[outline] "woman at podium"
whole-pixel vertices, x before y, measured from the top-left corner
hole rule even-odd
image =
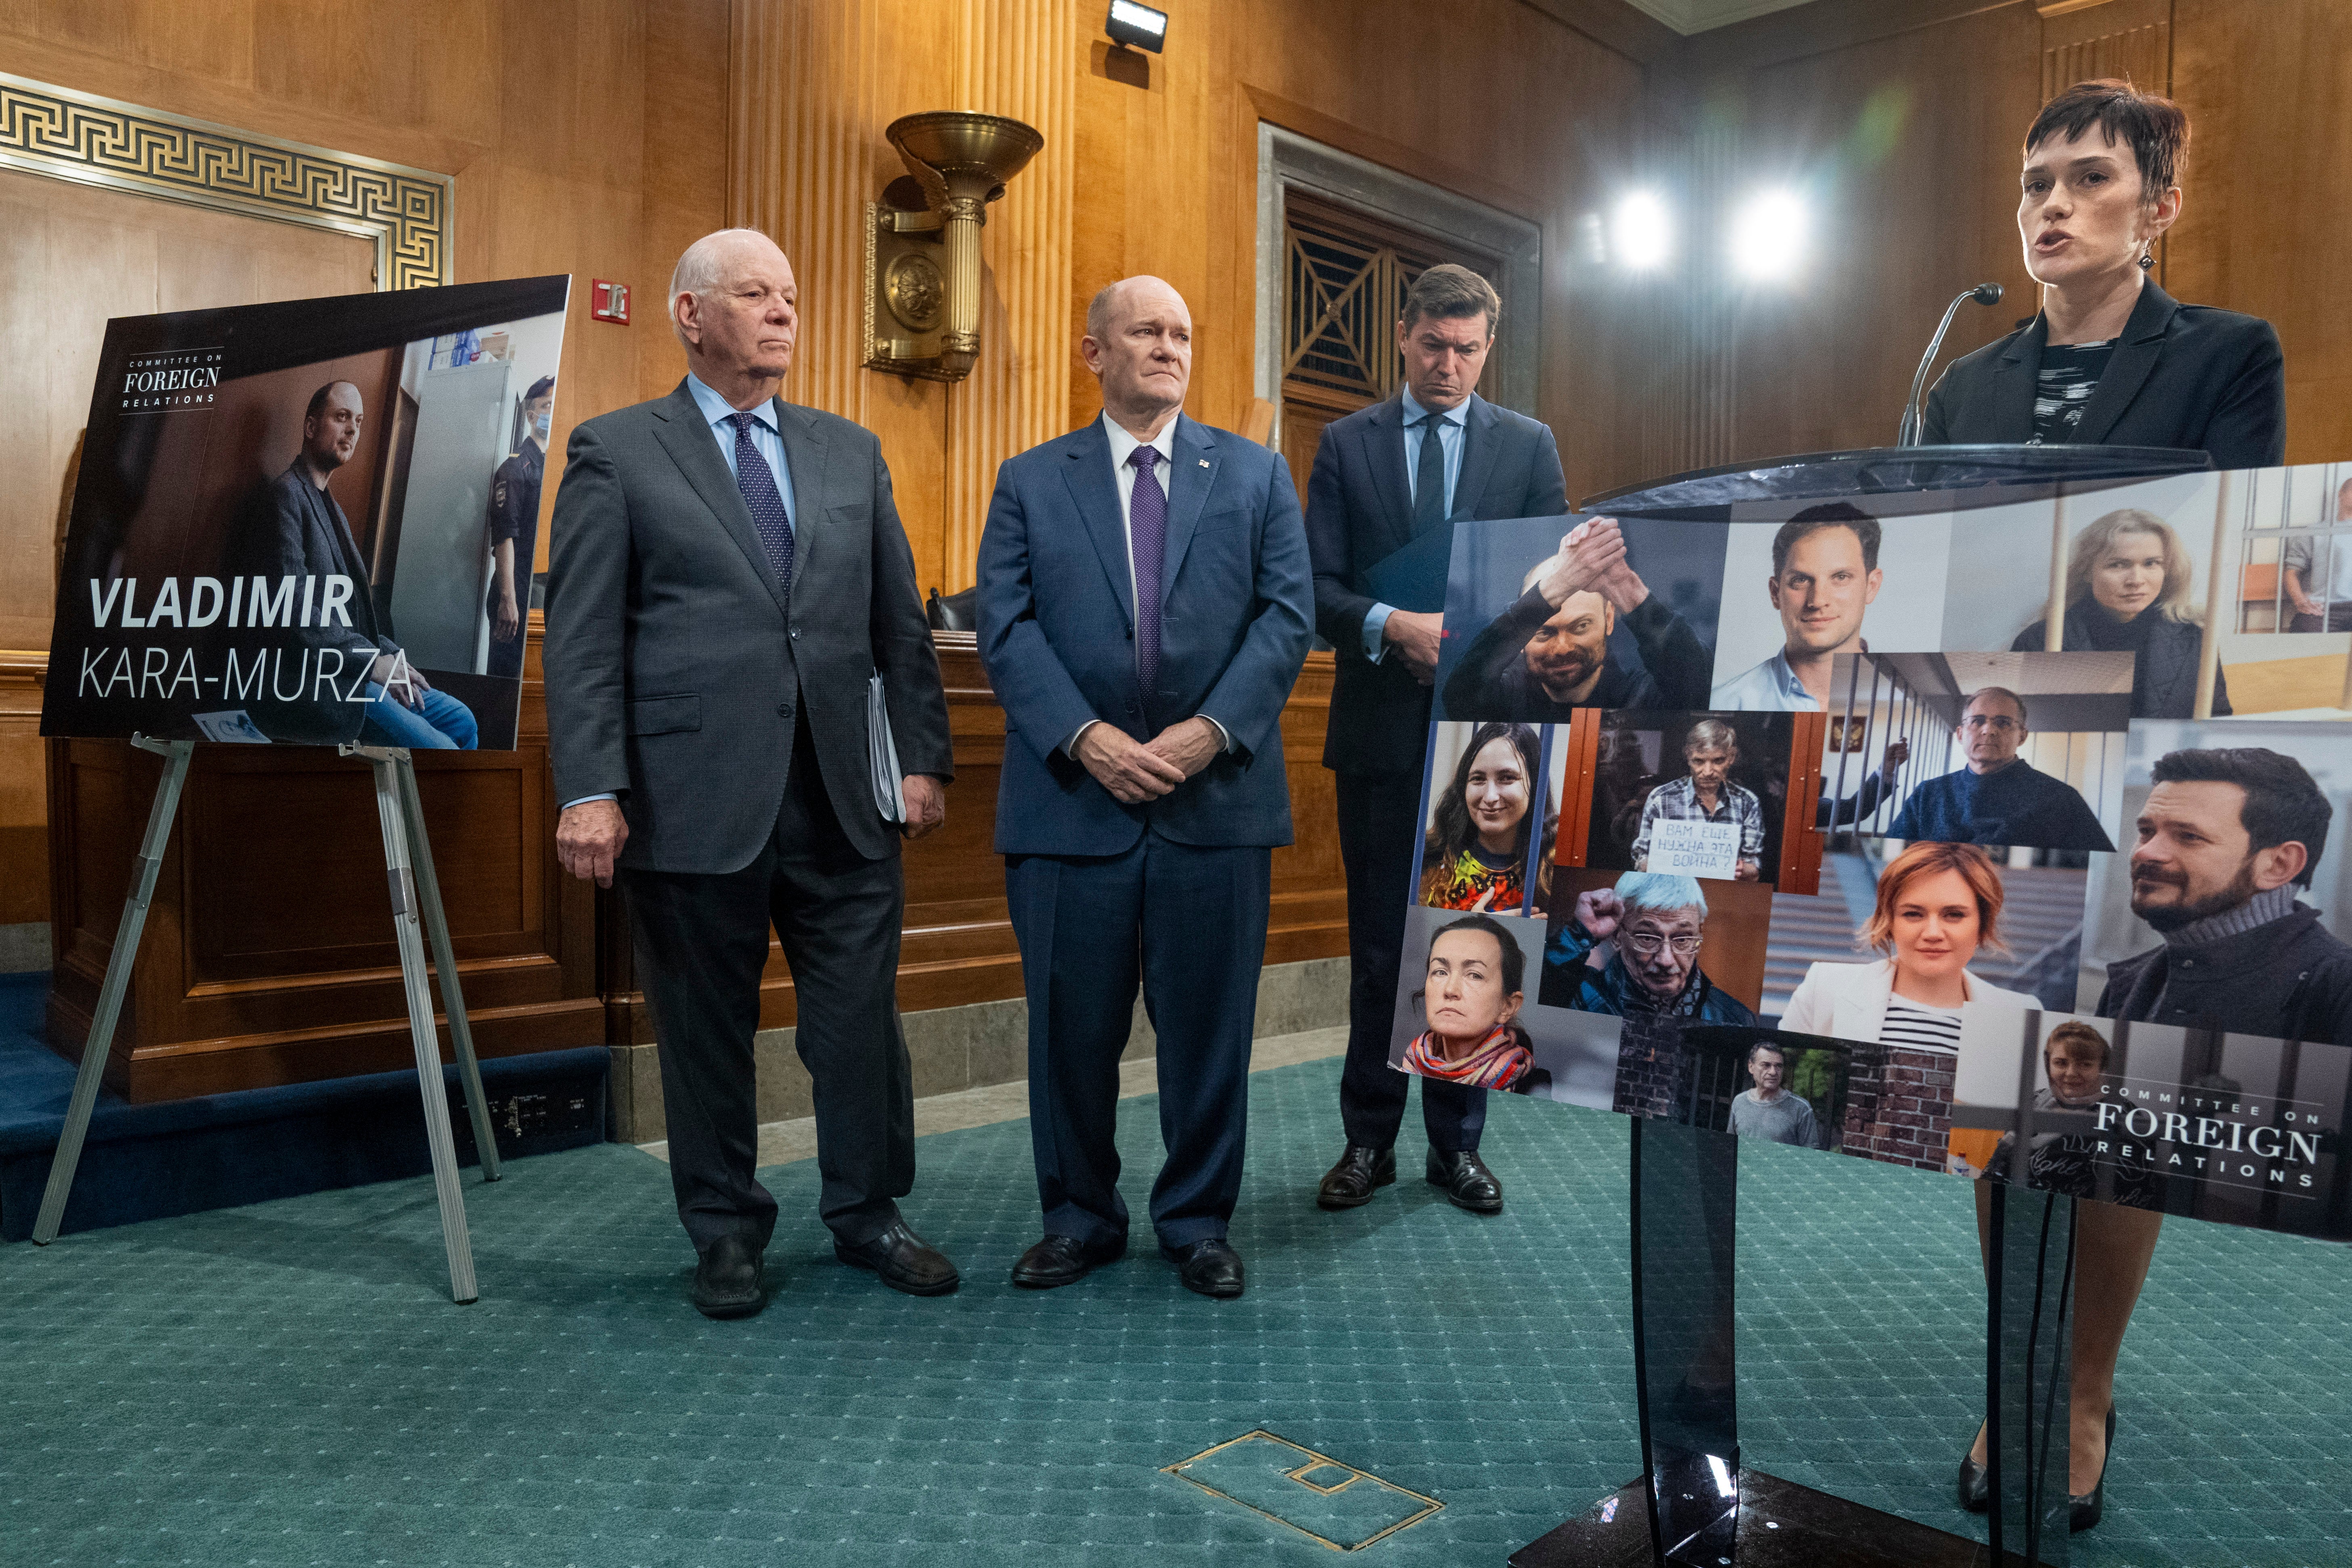
[[[2259,318],[2174,300],[2152,281],[2153,247],[2183,210],[2179,172],[2190,136],[2188,117],[2175,103],[2115,79],[2074,85],[2044,103],[2024,137],[2018,223],[2027,269],[2042,290],[2042,310],[2023,328],[1956,362],[1934,388],[1922,431],[1927,443],[2040,443],[2203,449],[2220,469],[2277,466],[2284,460],[2284,355],[2273,327]],[[2070,1404],[2069,1491],[2071,1528],[2090,1529],[2103,1514],[2105,1470],[2115,1422],[2112,1382],[2122,1341],[2151,1260],[2162,1215],[2078,1200]],[[1973,1510],[1987,1507],[1984,1432],[1958,1472],[1959,1501]],[[1979,1184],[1979,1237],[1986,1236],[1990,1194]]]
[[[2219,469],[2276,466],[2284,460],[2284,399],[2283,354],[2274,329],[2260,318],[2174,300],[2150,279],[2154,245],[2181,215],[2183,194],[2177,174],[2190,135],[2188,118],[2175,103],[2117,80],[2102,79],[2072,86],[2042,107],[2026,137],[2018,220],[2027,270],[2042,289],[2042,309],[2026,326],[1953,363],[1927,403],[1922,437],[1929,444],[2018,443],[2122,446],[2204,450]]]

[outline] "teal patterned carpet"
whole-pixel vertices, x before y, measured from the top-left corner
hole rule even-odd
[[[1187,1295],[1148,1246],[1075,1288],[1033,1296],[1003,1282],[1036,1226],[1025,1122],[929,1137],[909,1217],[967,1270],[959,1296],[919,1302],[835,1264],[814,1215],[814,1165],[779,1168],[781,1297],[750,1323],[708,1324],[687,1306],[688,1254],[657,1162],[616,1145],[515,1162],[502,1184],[467,1187],[483,1300],[450,1306],[428,1184],[388,1184],[0,1249],[0,1563],[653,1568],[1328,1563],[1328,1546],[1163,1469],[1260,1429],[1444,1506],[1362,1550],[1368,1563],[1489,1567],[1638,1470],[1626,1296],[1625,1123],[1613,1116],[1496,1096],[1486,1152],[1509,1184],[1509,1213],[1486,1221],[1450,1209],[1418,1176],[1418,1133],[1406,1135],[1408,1179],[1352,1215],[1317,1212],[1311,1188],[1338,1145],[1335,1060],[1255,1077],[1249,1184],[1234,1236],[1251,1268],[1248,1295],[1225,1305]],[[1966,1189],[1957,1182],[1832,1157],[1769,1148],[1744,1153],[1740,1287],[1743,1436],[1752,1463],[1949,1529],[1948,1477],[1971,1430],[1981,1322]],[[2074,1552],[2084,1564],[2312,1565],[2352,1563],[2352,1250],[2174,1221],[2125,1356],[2110,1521]],[[1314,1492],[1343,1471],[1229,1481],[1312,1528],[1373,1530],[1371,1489]],[[1158,1155],[1154,1101],[1121,1105],[1130,1204],[1139,1210]],[[1262,1441],[1194,1468],[1237,1476]]]

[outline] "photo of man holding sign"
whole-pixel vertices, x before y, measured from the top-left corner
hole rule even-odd
[[[1729,723],[1705,718],[1689,728],[1682,746],[1686,773],[1653,790],[1643,806],[1633,853],[1636,870],[1751,881],[1759,878],[1765,835],[1763,808],[1754,792],[1730,781],[1729,774],[1738,757],[1738,737]]]

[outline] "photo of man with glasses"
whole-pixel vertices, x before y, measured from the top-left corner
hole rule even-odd
[[[1901,839],[2085,851],[2112,851],[2115,845],[2083,796],[2061,780],[2037,771],[2018,755],[2028,733],[2026,701],[2008,688],[1987,686],[1971,696],[1954,732],[1967,760],[1964,768],[1924,782],[1908,797],[1887,835]]]
[[[1692,877],[1635,871],[1619,878],[1613,887],[1592,889],[1579,895],[1570,918],[1556,923],[1547,942],[1539,1004],[1618,1016],[1747,1025],[1758,1022],[1750,1007],[1710,980],[1699,964],[1708,910],[1705,892]],[[1609,956],[1596,963],[1605,946]]]

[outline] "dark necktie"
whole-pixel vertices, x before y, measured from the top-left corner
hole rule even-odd
[[[1413,531],[1416,537],[1446,520],[1444,457],[1441,436],[1442,416],[1433,413],[1425,415],[1422,422],[1423,437],[1418,458],[1414,492]]]
[[[1151,446],[1138,446],[1128,459],[1136,471],[1129,505],[1129,531],[1135,578],[1137,663],[1139,684],[1148,708],[1154,692],[1160,651],[1160,593],[1167,517],[1167,496],[1154,470],[1160,456]]]
[[[794,535],[774,475],[753,441],[751,432],[757,417],[751,412],[736,413],[728,422],[735,427],[736,480],[780,588],[789,597],[793,574],[795,548]]]

